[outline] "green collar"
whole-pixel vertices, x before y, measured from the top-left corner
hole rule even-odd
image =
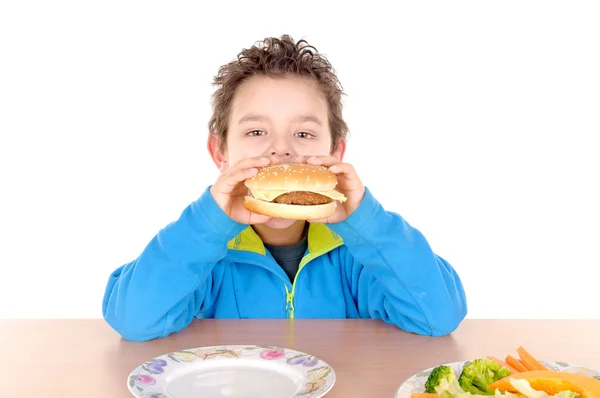
[[[311,253],[324,253],[343,244],[343,239],[324,224],[316,223],[310,223],[308,231],[308,251]],[[248,227],[228,243],[228,248],[232,250],[237,250],[253,252],[259,254],[266,255],[266,250],[262,241],[252,227]]]

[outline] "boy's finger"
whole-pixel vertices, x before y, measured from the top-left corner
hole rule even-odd
[[[312,219],[308,222],[313,223],[318,223],[327,224],[331,224],[332,219],[331,217],[327,217],[327,218],[316,219]]]
[[[347,163],[340,163],[330,167],[329,170],[338,176],[338,180],[343,179],[344,181],[344,190],[348,191],[359,190],[363,190],[364,187],[355,169],[351,164]]]
[[[244,159],[238,162],[223,174],[215,185],[219,192],[226,194],[228,194],[232,192],[238,184],[254,176],[258,173],[258,169],[272,164],[276,164],[280,161],[274,157],[268,157],[264,156],[262,157],[257,157]]]
[[[219,190],[225,193],[229,193],[241,182],[252,177],[258,173],[258,167],[253,167],[251,168],[246,168],[235,170],[222,176],[222,178],[219,185],[222,185]]]
[[[257,173],[259,168],[278,163],[278,159],[271,157],[256,157],[254,158],[248,158],[240,161],[222,175],[222,179],[227,182],[227,185],[235,185],[240,182],[252,177]]]
[[[266,156],[261,156],[263,157],[258,157],[248,158],[240,161],[231,168],[230,171],[231,173],[238,171],[239,169],[243,169],[263,167],[277,161],[277,159],[273,159]]]
[[[272,219],[272,217],[261,215],[254,213],[250,213],[249,219],[247,224],[249,225],[266,223]]]
[[[348,163],[337,163],[328,168],[332,173],[337,174],[344,174],[351,175],[356,173],[354,167]]]
[[[339,160],[332,156],[327,155],[329,156],[314,156],[310,157],[307,159],[307,163],[314,165],[319,165],[326,166],[328,167],[333,165],[339,163]]]

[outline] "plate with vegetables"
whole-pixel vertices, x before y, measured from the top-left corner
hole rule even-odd
[[[597,369],[560,362],[538,360],[522,347],[517,347],[518,356],[506,355],[505,360],[490,356],[463,362],[455,362],[436,366],[417,373],[402,383],[396,393],[395,398],[546,398],[550,397],[561,398],[600,398],[600,369]]]

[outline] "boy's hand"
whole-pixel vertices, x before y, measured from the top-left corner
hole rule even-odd
[[[243,159],[222,173],[215,183],[210,189],[210,193],[217,204],[230,218],[239,223],[248,225],[264,223],[268,222],[271,218],[248,211],[244,206],[244,197],[248,194],[248,190],[244,183],[245,180],[252,177],[257,174],[258,168],[278,163],[278,159],[274,157],[255,157],[253,158]]]
[[[351,214],[356,210],[362,201],[365,193],[365,188],[354,168],[350,163],[342,163],[333,156],[313,156],[311,157],[301,157],[295,160],[299,163],[306,163],[314,165],[320,165],[328,167],[330,171],[336,175],[339,183],[335,189],[339,191],[345,195],[347,199],[344,203],[338,201],[335,213],[331,216],[325,219],[319,220],[311,220],[311,222],[319,222],[332,224],[342,222]]]

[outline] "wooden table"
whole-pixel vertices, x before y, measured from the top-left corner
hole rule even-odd
[[[165,338],[142,343],[125,341],[102,320],[0,320],[0,395],[14,397],[101,397],[132,398],[126,386],[127,376],[140,363],[162,354],[187,348],[224,344],[248,344],[281,346],[313,354],[330,363],[336,372],[337,382],[327,397],[353,397],[392,398],[402,381],[423,369],[443,363],[466,360],[489,355],[504,357],[508,352],[516,356],[516,348],[521,344],[538,358],[561,361],[600,368],[600,320],[563,321],[515,320],[466,320],[453,335],[435,338],[408,334],[391,325],[371,320],[209,320],[195,321],[182,332]]]

